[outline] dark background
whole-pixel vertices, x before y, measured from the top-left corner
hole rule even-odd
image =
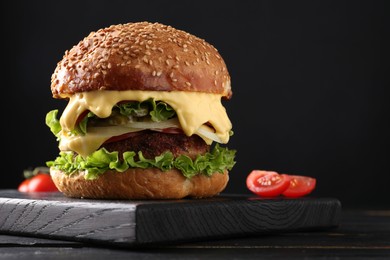
[[[265,169],[288,173],[307,175],[317,178],[317,187],[312,195],[319,197],[337,197],[345,207],[388,207],[390,179],[389,174],[389,110],[388,47],[385,36],[389,34],[387,16],[389,10],[384,1],[203,1],[111,1],[2,1],[3,67],[2,72],[2,133],[3,168],[0,179],[0,188],[15,188],[22,179],[22,169],[42,165],[58,156],[57,141],[44,123],[46,112],[56,108],[63,109],[67,102],[51,98],[50,77],[63,54],[91,31],[114,24],[141,21],[161,22],[186,31],[205,39],[217,48],[227,64],[232,79],[233,99],[224,103],[231,119],[235,133],[228,146],[237,150],[237,163],[230,175],[230,181],[225,193],[249,193],[245,185],[245,178],[252,169]]]

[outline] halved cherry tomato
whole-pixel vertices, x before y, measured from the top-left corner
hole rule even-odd
[[[37,174],[30,178],[24,180],[18,187],[18,191],[23,192],[51,192],[58,191],[58,190],[54,183],[49,174],[45,173],[37,173]]]
[[[290,179],[289,175],[285,174],[278,174],[277,172],[271,171],[257,170],[253,170],[247,177],[246,182],[247,188],[254,193],[260,196],[269,197],[273,197],[277,196],[281,194],[289,187],[290,183]]]
[[[316,185],[316,179],[311,177],[298,175],[290,175],[291,178],[289,187],[281,194],[287,197],[299,197],[304,196],[312,192],[314,189]]]

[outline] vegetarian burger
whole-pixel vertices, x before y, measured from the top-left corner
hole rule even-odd
[[[60,152],[55,160],[47,162],[53,181],[61,192],[68,197],[111,199],[177,199],[187,197],[201,198],[215,196],[225,189],[229,179],[229,172],[234,165],[235,151],[224,147],[232,133],[232,125],[222,104],[222,99],[230,99],[232,95],[229,74],[224,61],[216,49],[204,40],[183,31],[159,23],[140,22],[114,25],[91,33],[68,51],[58,63],[51,80],[51,90],[54,98],[69,100],[59,119],[58,110],[50,111],[46,116],[46,123],[57,138]]]

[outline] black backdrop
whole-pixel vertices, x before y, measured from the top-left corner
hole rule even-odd
[[[232,78],[233,98],[224,103],[232,121],[235,134],[228,146],[237,150],[237,163],[232,172],[226,193],[248,193],[244,180],[251,169],[265,169],[288,173],[308,175],[317,178],[318,184],[313,196],[339,198],[345,207],[357,207],[361,206],[388,207],[389,159],[389,90],[387,45],[384,37],[390,33],[385,16],[389,11],[384,1],[223,1],[118,1],[69,1],[2,1],[3,66],[2,73],[2,132],[3,170],[0,174],[0,188],[15,188],[22,179],[23,169],[40,165],[55,158],[58,153],[56,140],[44,123],[45,113],[55,108],[64,109],[65,101],[51,99],[50,77],[63,54],[91,31],[113,24],[148,20],[164,23],[189,32],[207,40],[217,48],[225,60]]]

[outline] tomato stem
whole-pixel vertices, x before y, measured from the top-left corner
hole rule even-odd
[[[44,166],[40,166],[32,169],[30,168],[23,171],[23,175],[25,179],[29,179],[35,176],[39,173],[49,173],[49,168]]]

